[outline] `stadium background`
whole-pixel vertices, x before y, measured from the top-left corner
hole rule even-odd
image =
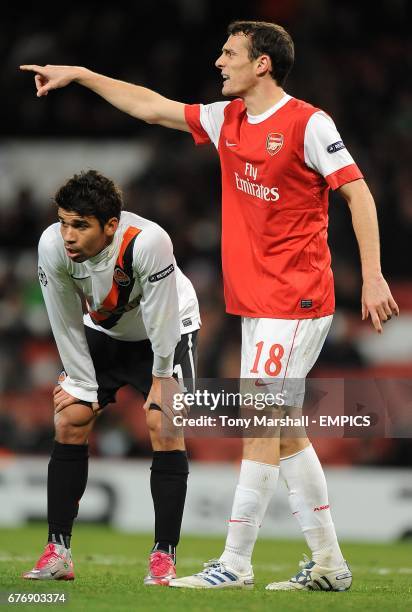
[[[220,265],[220,178],[217,158],[212,147],[195,149],[190,136],[143,124],[117,111],[92,93],[74,85],[40,100],[35,97],[32,77],[17,70],[21,63],[78,64],[111,76],[149,86],[168,97],[188,102],[209,102],[221,99],[221,79],[213,64],[224,41],[227,22],[235,18],[257,18],[278,21],[287,27],[295,40],[296,62],[287,84],[287,92],[323,108],[334,117],[344,141],[364,173],[376,200],[381,230],[383,272],[401,309],[400,319],[392,320],[379,338],[360,318],[361,284],[358,253],[345,201],[331,193],[329,241],[333,255],[337,308],[334,324],[313,375],[326,377],[410,379],[412,372],[412,284],[409,253],[412,236],[412,181],[409,164],[412,140],[411,87],[406,77],[411,71],[412,57],[408,26],[408,3],[403,0],[375,2],[373,13],[367,3],[330,1],[236,2],[236,9],[229,3],[200,0],[173,0],[157,3],[147,2],[81,6],[64,3],[41,12],[22,13],[10,6],[3,10],[0,25],[2,137],[0,155],[0,451],[5,469],[17,458],[25,458],[25,469],[33,465],[32,456],[46,462],[53,436],[50,393],[60,366],[44,310],[36,273],[36,246],[42,230],[56,218],[51,200],[54,189],[77,169],[95,167],[122,183],[127,209],[157,221],[171,234],[178,263],[193,282],[198,293],[203,323],[200,336],[199,376],[229,378],[238,376],[240,348],[239,320],[224,313]],[[147,461],[151,454],[140,401],[131,389],[121,391],[117,406],[105,411],[90,439],[91,454],[109,466],[122,459]],[[347,438],[316,440],[315,445],[323,464],[330,470],[341,468],[351,478],[373,468],[412,468],[411,439],[382,437],[369,439]],[[241,455],[239,440],[210,440],[188,440],[189,455],[193,461],[231,463],[234,488],[236,463]],[[364,492],[371,495],[381,485],[371,477]],[[396,491],[389,500],[389,509],[395,505]],[[409,485],[411,472],[403,471]],[[412,493],[405,494],[410,507]]]

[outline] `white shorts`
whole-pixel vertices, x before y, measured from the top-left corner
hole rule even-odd
[[[303,402],[305,383],[305,378],[315,363],[321,350],[332,322],[333,315],[328,316],[314,319],[297,319],[242,318],[241,379],[260,379],[253,382],[255,392],[269,391],[274,392],[284,391],[289,397],[284,398],[288,406],[301,406]]]

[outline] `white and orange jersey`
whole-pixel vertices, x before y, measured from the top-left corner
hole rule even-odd
[[[68,393],[84,401],[97,401],[97,385],[94,368],[85,336],[84,325],[91,327],[116,339],[126,341],[150,340],[154,355],[153,374],[161,376],[171,375],[173,367],[173,354],[182,333],[188,333],[200,327],[200,319],[197,297],[191,282],[176,265],[171,241],[167,233],[158,225],[133,213],[123,211],[112,243],[97,255],[82,263],[73,262],[66,254],[59,223],[52,224],[42,234],[39,244],[39,277],[44,298],[53,333],[67,377],[61,384]],[[88,314],[83,314],[84,304]]]
[[[334,310],[334,293],[330,254],[327,242],[329,188],[336,189],[346,183],[361,178],[362,174],[344,145],[332,120],[327,114],[307,103],[285,94],[277,104],[258,116],[248,115],[243,101],[219,102],[207,105],[185,105],[185,116],[196,144],[213,142],[219,154],[222,173],[222,261],[226,306],[229,313],[250,317],[262,317],[287,319],[314,318],[330,315]]]

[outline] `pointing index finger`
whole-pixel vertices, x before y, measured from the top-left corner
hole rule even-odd
[[[25,71],[41,72],[44,67],[37,65],[20,65],[20,70]]]

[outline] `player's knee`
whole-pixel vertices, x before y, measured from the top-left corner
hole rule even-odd
[[[161,412],[157,410],[149,410],[146,415],[146,420],[149,432],[153,450],[158,451],[185,450],[185,446],[183,434],[181,428],[176,428],[167,420],[165,420]]]
[[[273,437],[263,438],[243,438],[243,459],[246,459],[254,461],[260,461],[266,463],[271,463],[273,458],[278,455],[279,439],[278,435]]]
[[[161,429],[161,413],[159,410],[149,409],[146,413],[146,421],[149,432],[152,437],[159,437]]]
[[[55,415],[55,426],[56,438],[60,443],[69,444],[86,444],[88,436],[93,426],[94,416],[90,408],[86,406],[76,404],[68,407]]]
[[[311,443],[309,441],[306,437],[280,437],[280,454],[281,458],[289,456],[299,452]]]

